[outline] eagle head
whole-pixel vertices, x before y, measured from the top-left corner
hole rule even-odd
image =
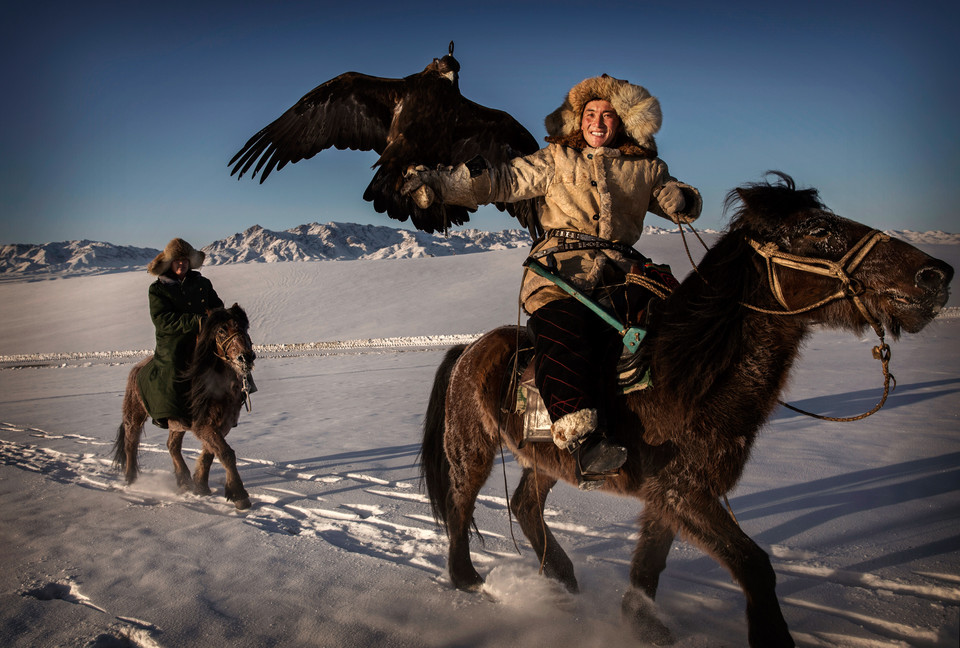
[[[453,57],[454,44],[451,40],[448,50],[448,54],[439,59],[434,58],[432,62],[424,69],[424,72],[433,72],[447,79],[452,83],[454,87],[458,88],[460,65],[458,61]]]

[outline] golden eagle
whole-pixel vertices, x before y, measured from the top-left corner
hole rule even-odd
[[[453,56],[452,40],[447,55],[432,61],[422,72],[399,79],[375,77],[355,72],[346,72],[316,87],[274,121],[250,138],[228,163],[239,179],[253,166],[252,178],[259,172],[261,184],[274,170],[310,157],[327,148],[377,151],[380,157],[373,167],[377,169],[363,196],[379,212],[401,221],[409,219],[416,228],[427,232],[444,231],[448,225],[459,225],[469,220],[469,209],[437,202],[423,210],[408,196],[400,194],[406,170],[413,165],[457,165],[481,156],[493,166],[540,149],[535,138],[507,112],[485,107],[461,96],[458,83],[460,64]],[[540,233],[535,200],[496,206],[506,210],[535,236]]]

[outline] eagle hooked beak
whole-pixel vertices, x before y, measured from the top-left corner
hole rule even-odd
[[[453,56],[454,44],[452,40],[448,47],[448,54],[439,60],[434,59],[437,69],[441,71],[441,75],[447,79],[456,86],[458,83],[458,73],[460,68],[459,64]]]

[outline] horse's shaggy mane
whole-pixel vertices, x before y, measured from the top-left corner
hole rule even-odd
[[[774,184],[767,182],[745,184],[730,191],[725,198],[724,211],[735,210],[729,226],[730,231],[747,229],[755,231],[754,238],[771,239],[781,227],[777,217],[815,210],[822,211],[829,211],[821,201],[817,190],[812,188],[797,189],[793,179],[780,171],[768,171],[766,176],[775,176],[780,180]]]
[[[735,209],[726,234],[709,249],[695,271],[691,272],[668,300],[652,324],[656,340],[651,359],[655,383],[662,384],[668,391],[684,400],[682,408],[700,401],[741,352],[745,337],[742,333],[745,311],[741,303],[757,303],[761,292],[766,290],[765,278],[759,266],[748,258],[756,254],[745,239],[774,240],[779,237],[779,217],[805,211],[824,208],[815,189],[797,190],[791,177],[779,172],[768,172],[780,179],[776,184],[764,182],[745,185],[731,191],[725,200],[725,211]]]
[[[195,424],[212,416],[211,406],[214,401],[222,397],[222,393],[216,394],[210,390],[213,385],[222,385],[224,381],[236,380],[234,372],[218,357],[217,332],[221,327],[232,320],[240,331],[246,332],[249,327],[249,320],[244,310],[235,303],[230,309],[218,308],[211,311],[202,326],[191,362],[181,379],[191,382],[190,405],[192,419]],[[218,374],[216,381],[211,374]]]

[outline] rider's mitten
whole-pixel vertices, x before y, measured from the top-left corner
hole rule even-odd
[[[702,207],[702,200],[698,191],[694,188],[688,185],[673,181],[671,181],[654,191],[654,197],[664,214],[676,223],[691,223],[699,217]]]
[[[405,173],[405,181],[401,189],[401,194],[411,196],[420,209],[426,209],[437,199],[446,204],[462,206],[472,210],[478,207],[471,170],[467,165],[462,164],[455,167],[438,167],[435,171],[422,166],[409,167]]]
[[[659,203],[664,212],[671,215],[681,213],[686,205],[686,202],[682,191],[676,183],[668,183],[662,187],[656,196]]]

